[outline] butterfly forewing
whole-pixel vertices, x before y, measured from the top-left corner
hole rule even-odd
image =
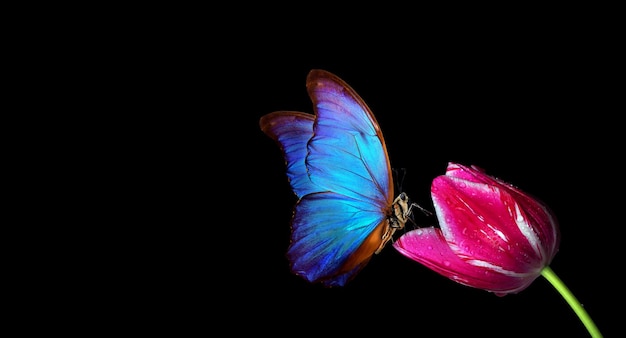
[[[359,199],[366,203],[376,204],[382,209],[387,208],[393,201],[392,177],[384,139],[377,122],[365,103],[351,87],[335,75],[319,70],[314,70],[308,75],[307,88],[314,105],[316,120],[314,126],[314,135],[308,145],[309,153],[306,160],[311,180],[317,185],[334,192]]]

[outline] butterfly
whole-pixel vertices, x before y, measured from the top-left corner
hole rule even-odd
[[[394,198],[393,177],[383,134],[372,112],[360,96],[346,82],[326,70],[314,69],[307,74],[306,85],[309,96],[313,103],[314,114],[292,111],[278,111],[262,116],[259,122],[261,130],[280,146],[286,165],[286,173],[291,187],[298,199],[296,203],[291,221],[291,234],[287,257],[290,263],[291,272],[313,283],[320,283],[328,287],[343,286],[357,275],[366,265],[374,254],[378,254],[392,238],[395,231],[403,229],[410,215],[412,205],[404,192]]]

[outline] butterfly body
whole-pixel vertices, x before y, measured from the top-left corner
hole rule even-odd
[[[291,239],[287,254],[293,272],[311,282],[320,282],[327,286],[342,286],[352,279],[369,261],[374,254],[379,253],[392,238],[395,231],[404,227],[410,212],[409,198],[403,193],[394,198],[392,173],[384,139],[378,124],[369,108],[353,89],[337,76],[322,70],[312,70],[307,77],[307,89],[314,106],[315,115],[291,111],[280,111],[267,114],[260,119],[261,130],[277,142],[281,149],[286,163],[286,173],[293,191],[298,198],[291,223]]]

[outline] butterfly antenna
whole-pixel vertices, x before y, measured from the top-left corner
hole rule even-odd
[[[394,175],[396,179],[394,181],[396,184],[396,190],[400,192],[402,191],[402,188],[404,180],[406,176],[406,168],[401,168],[400,170],[402,171],[402,175],[400,176],[397,169],[393,168],[395,169],[392,169]]]

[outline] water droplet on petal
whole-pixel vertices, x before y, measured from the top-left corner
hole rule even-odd
[[[449,262],[451,261],[444,260],[443,262],[444,266],[449,267],[451,263]]]

